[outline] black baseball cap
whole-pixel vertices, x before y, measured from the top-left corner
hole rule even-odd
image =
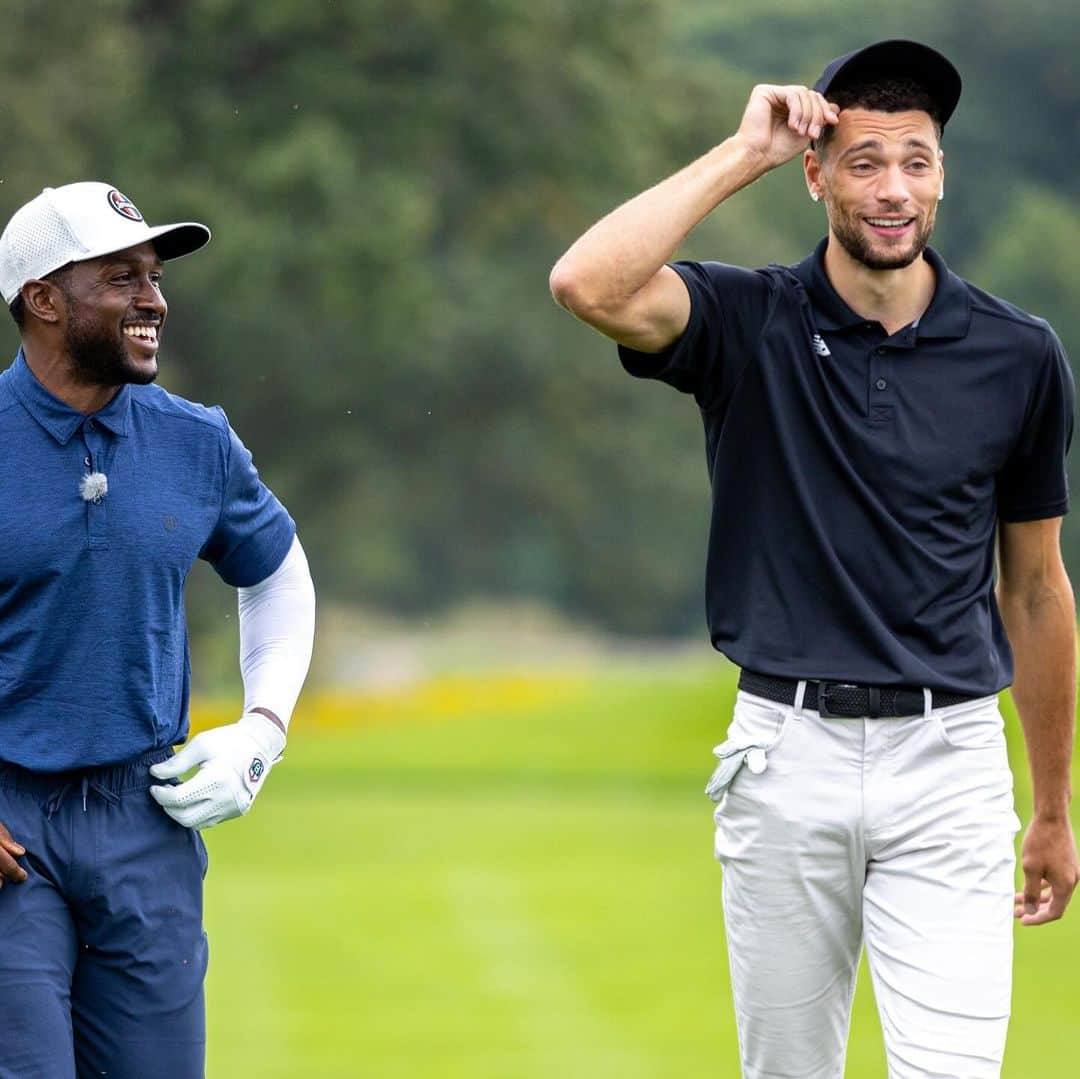
[[[908,40],[888,40],[869,45],[832,60],[812,88],[827,98],[829,93],[846,85],[893,77],[912,79],[924,88],[937,105],[939,122],[943,128],[955,109],[961,94],[962,82],[958,70],[945,56],[928,46]]]

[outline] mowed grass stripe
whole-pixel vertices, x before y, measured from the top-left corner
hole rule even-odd
[[[451,874],[449,881],[457,910],[459,927],[474,948],[476,967],[482,974],[486,996],[512,1007],[511,1022],[517,1049],[503,1067],[523,1076],[552,1077],[587,1068],[590,1073],[634,1077],[643,1074],[640,1061],[626,1044],[619,1024],[593,1004],[574,966],[561,955],[560,937],[550,932],[537,915],[535,896],[527,893],[518,873],[474,866]]]

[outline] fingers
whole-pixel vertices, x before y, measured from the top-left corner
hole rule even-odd
[[[194,804],[210,796],[217,786],[216,780],[203,770],[186,782],[175,786],[150,786],[151,795],[163,808],[177,808]]]
[[[179,807],[163,807],[166,814],[182,826],[189,829],[197,829],[206,826],[206,819],[210,815],[208,806],[201,802],[194,805]]]
[[[198,784],[199,776],[183,784],[176,786],[154,786],[150,788],[150,794],[169,816],[178,823],[187,828],[198,828],[203,826],[204,819],[211,815],[214,801],[210,796],[205,784]]]
[[[6,880],[19,883],[27,879],[28,873],[16,860],[17,857],[22,857],[26,852],[24,847],[12,838],[6,827],[0,824],[0,888]]]
[[[165,761],[150,767],[149,771],[155,778],[162,779],[176,778],[207,760],[209,756],[205,740],[198,734],[171,758]]]
[[[25,848],[14,839],[9,831],[3,823],[0,823],[0,847],[19,856],[25,855]]]
[[[787,125],[795,134],[802,135],[806,133],[803,124],[805,106],[803,96],[796,86],[788,89],[785,95],[785,103],[787,110]]]
[[[1051,890],[1050,885],[1043,879],[1040,891],[1040,896],[1039,900],[1040,904],[1048,898]],[[1014,905],[1022,910],[1024,903],[1025,892],[1015,892],[1014,901]]]
[[[1022,891],[1016,892],[1014,896],[1014,916],[1019,920],[1026,914],[1033,914],[1050,901],[1052,890],[1048,882],[1042,879],[1037,901],[1032,909],[1028,911],[1027,906],[1026,892]]]
[[[1034,915],[1039,909],[1041,892],[1044,882],[1041,872],[1030,870],[1024,870],[1024,885],[1022,894],[1025,914]]]
[[[222,762],[210,762],[202,767],[197,774],[185,782],[174,786],[151,786],[150,794],[169,816],[184,827],[197,829],[207,827],[244,814],[250,806],[252,797],[244,788],[241,780]]]
[[[1023,892],[1016,893],[1014,900],[1014,915],[1024,926],[1036,926],[1059,920],[1065,913],[1076,885],[1071,885],[1063,881],[1055,882],[1040,879],[1037,891],[1031,893],[1026,883]]]
[[[29,873],[7,852],[0,849],[0,888],[6,880],[15,883],[21,883],[27,879]]]
[[[827,124],[836,124],[839,119],[839,110],[825,99],[822,94],[804,87],[793,86],[785,88],[784,99],[788,114],[787,125],[794,133],[814,140],[819,137]]]
[[[197,830],[207,828],[233,818],[243,815],[244,810],[239,807],[234,798],[223,798],[215,796],[207,796],[186,804],[177,804],[163,800],[154,791],[174,791],[178,788],[169,788],[153,787],[151,794],[163,809],[166,814],[183,827]]]

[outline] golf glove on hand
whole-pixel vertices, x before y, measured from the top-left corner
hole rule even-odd
[[[247,813],[273,766],[280,758],[285,745],[285,734],[267,718],[258,713],[247,713],[236,723],[199,733],[171,758],[150,768],[151,775],[158,779],[177,778],[197,765],[201,766],[194,776],[179,785],[151,786],[150,793],[167,814],[183,826],[194,829],[206,828]]]

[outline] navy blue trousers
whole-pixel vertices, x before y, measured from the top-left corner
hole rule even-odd
[[[201,837],[171,820],[149,796],[149,766],[172,755],[168,747],[126,764],[71,773],[41,774],[0,763],[0,820],[28,853],[19,860],[30,876],[23,883],[6,882],[0,892],[0,1079],[201,1079],[205,1069],[205,1013],[203,989],[208,953],[202,922],[202,889],[207,857]]]

